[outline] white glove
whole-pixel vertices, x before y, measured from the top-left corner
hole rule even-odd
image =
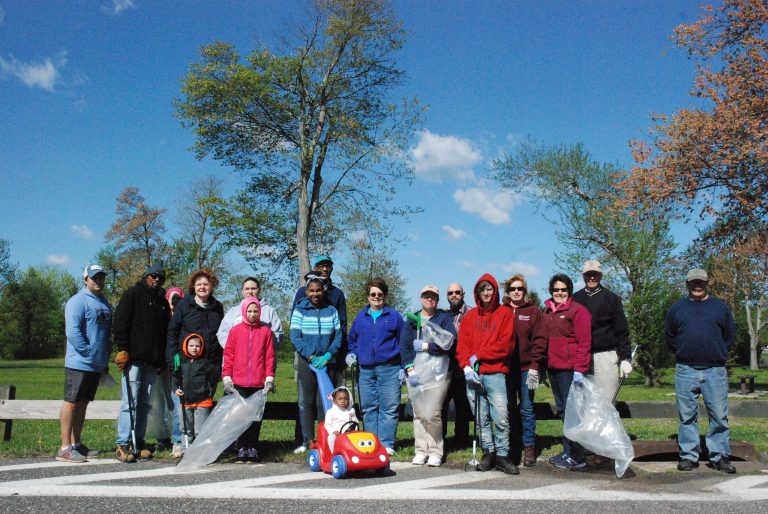
[[[539,375],[537,370],[533,369],[529,369],[528,371],[526,384],[529,390],[536,390],[539,385]]]
[[[620,373],[621,371],[623,377],[626,378],[632,372],[633,368],[630,361],[626,360],[622,360],[620,364]]]
[[[353,353],[348,353],[345,359],[345,364],[346,362],[347,366],[352,367],[357,363],[357,356]]]
[[[233,382],[232,377],[228,376],[224,376],[222,379],[223,384],[225,393],[229,394],[233,394],[235,392],[235,388]]]
[[[583,385],[583,382],[584,376],[581,372],[575,371],[574,370],[573,379],[573,383],[579,386]]]

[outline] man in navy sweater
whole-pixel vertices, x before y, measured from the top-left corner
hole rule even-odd
[[[665,320],[665,337],[667,344],[676,356],[675,393],[680,422],[678,440],[680,459],[677,468],[681,471],[689,471],[697,467],[699,458],[698,399],[702,394],[709,419],[709,428],[706,438],[710,464],[714,469],[728,473],[735,473],[736,469],[730,461],[728,410],[728,382],[725,364],[736,333],[735,320],[726,302],[708,295],[708,274],[702,269],[691,269],[685,278],[689,296],[671,305]]]

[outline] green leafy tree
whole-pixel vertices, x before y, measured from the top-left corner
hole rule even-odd
[[[584,259],[597,258],[610,271],[605,278],[620,277],[611,281],[611,286],[626,299],[625,307],[633,341],[640,344],[638,360],[649,384],[658,383],[655,367],[661,364],[664,347],[662,335],[664,317],[672,289],[667,281],[669,261],[675,246],[670,234],[668,220],[663,212],[656,212],[643,219],[631,216],[628,208],[616,208],[616,181],[625,175],[616,165],[595,162],[581,144],[546,147],[529,141],[523,144],[518,153],[494,162],[495,177],[504,187],[531,195],[534,201],[546,206],[545,216],[556,225],[560,251],[555,256],[570,272],[579,273]]]
[[[0,239],[0,284],[6,284],[13,281],[15,279],[18,267],[10,263],[10,242],[4,239]]]
[[[202,48],[202,62],[192,65],[181,89],[183,98],[176,101],[178,115],[184,125],[193,128],[196,135],[195,151],[199,159],[209,154],[249,176],[248,185],[231,206],[235,209],[229,220],[231,240],[249,260],[266,259],[283,268],[298,261],[299,277],[310,271],[310,248],[326,252],[328,242],[334,243],[356,229],[375,211],[378,217],[409,213],[410,209],[396,207],[392,200],[401,179],[413,177],[403,155],[421,115],[415,100],[389,101],[392,90],[403,83],[404,73],[395,66],[394,55],[403,46],[404,32],[394,13],[384,0],[315,0],[292,42],[287,35],[280,52],[264,47],[249,54],[243,62],[233,46],[219,41]]]
[[[76,278],[54,267],[44,266],[39,268],[31,267],[20,273],[19,278],[5,285],[0,296],[0,353],[3,358],[18,359],[29,359],[59,357],[64,354],[66,343],[64,320],[64,306],[67,300],[79,290],[81,283]]]

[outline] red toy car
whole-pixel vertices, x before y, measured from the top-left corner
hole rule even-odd
[[[340,434],[336,437],[333,454],[329,451],[328,436],[322,421],[318,427],[316,441],[309,453],[308,460],[310,470],[331,473],[335,479],[344,478],[348,472],[363,470],[374,470],[379,474],[387,473],[390,467],[389,456],[376,435],[372,433],[357,430],[357,423],[349,422],[342,427]],[[352,431],[344,432],[347,428]]]

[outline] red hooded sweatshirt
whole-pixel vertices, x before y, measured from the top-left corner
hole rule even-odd
[[[489,282],[494,289],[493,297],[490,302],[490,308],[484,309],[478,294],[474,294],[477,307],[468,311],[463,318],[460,327],[456,355],[459,365],[463,368],[469,365],[469,360],[472,355],[476,356],[480,365],[479,374],[509,373],[510,360],[515,347],[514,330],[514,318],[511,310],[500,306],[498,284],[492,275],[486,273],[478,281],[473,290],[477,290],[477,284],[483,281]]]
[[[235,385],[243,387],[263,387],[267,377],[274,377],[275,364],[273,338],[270,327],[261,323],[257,314],[256,323],[249,323],[247,317],[247,310],[249,305],[254,304],[258,307],[260,314],[260,305],[257,298],[247,297],[241,303],[242,322],[234,326],[229,333],[224,351],[222,371],[222,376],[231,376]]]

